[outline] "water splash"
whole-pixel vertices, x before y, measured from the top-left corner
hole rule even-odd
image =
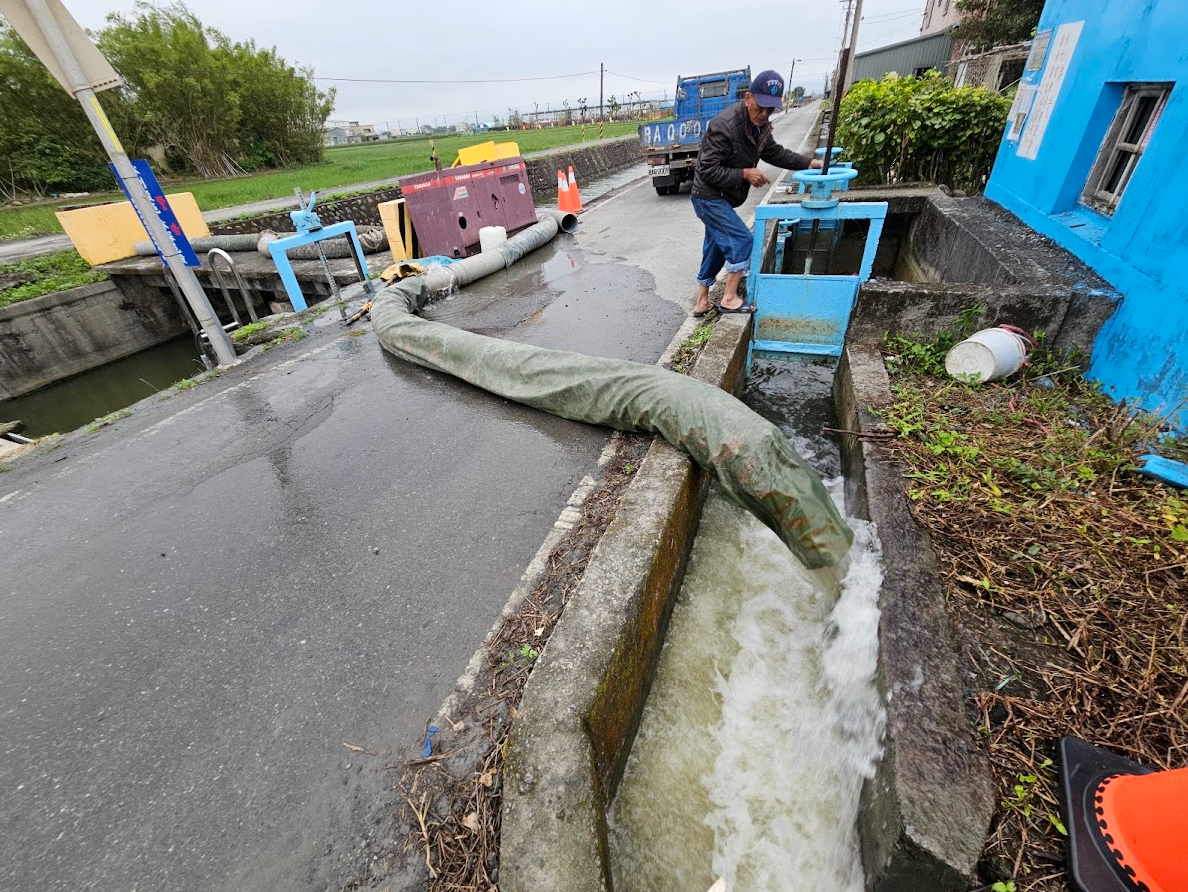
[[[855,823],[861,786],[879,758],[883,716],[874,684],[878,617],[877,598],[881,577],[877,542],[869,525],[852,520],[858,538],[844,574],[805,571],[764,526],[714,493],[707,504],[639,734],[609,817],[616,892],[705,890],[720,875],[731,892],[755,892],[807,888],[860,892],[863,886]]]

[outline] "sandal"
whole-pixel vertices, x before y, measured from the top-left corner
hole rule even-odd
[[[717,309],[716,305],[711,303],[710,307],[703,311],[693,311],[691,315],[694,319],[699,319],[703,318],[713,310]]]
[[[757,308],[752,304],[743,303],[739,307],[733,308],[728,308],[719,304],[715,304],[714,307],[720,314],[754,314]]]

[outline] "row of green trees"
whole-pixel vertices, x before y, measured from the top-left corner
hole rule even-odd
[[[1027,40],[1034,32],[1044,6],[1044,0],[956,0],[956,7],[962,14],[962,18],[954,33],[956,39],[969,41],[975,49],[984,50],[999,45],[1009,45]]]
[[[126,83],[121,88],[101,93],[101,100],[129,155],[157,154],[170,172],[205,177],[227,176],[261,168],[316,162],[322,158],[323,127],[333,107],[334,92],[316,89],[311,69],[292,66],[272,48],[263,49],[252,42],[234,42],[214,28],[207,27],[181,2],[158,8],[140,2],[131,15],[112,14],[94,39]],[[104,154],[77,102],[66,93],[12,30],[0,20],[0,194],[88,191],[115,188]]]

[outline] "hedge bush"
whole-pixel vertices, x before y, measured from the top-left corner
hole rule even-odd
[[[860,172],[859,182],[889,183],[929,181],[972,192],[981,192],[991,172],[1011,101],[990,91],[973,87],[957,88],[933,71],[922,77],[885,76],[882,80],[857,82],[842,101],[836,138]]]

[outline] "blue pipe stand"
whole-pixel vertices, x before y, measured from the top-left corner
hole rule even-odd
[[[886,202],[840,202],[833,192],[841,189],[859,174],[853,167],[832,167],[826,175],[817,170],[795,171],[794,178],[807,192],[799,203],[769,204],[756,207],[753,248],[748,287],[756,307],[747,362],[748,373],[754,352],[836,357],[842,353],[846,330],[861,284],[869,279],[888,206]],[[867,220],[869,224],[858,272],[849,274],[813,273],[816,243],[822,240],[828,255],[840,242],[846,220]],[[809,238],[811,247],[805,255],[803,273],[783,273],[793,258],[787,257],[798,238]]]
[[[270,242],[267,246],[294,309],[299,312],[308,308],[299,284],[287,255],[288,250],[336,237],[348,236],[354,251],[356,263],[368,295],[374,294],[374,287],[367,270],[362,247],[353,220],[322,226],[320,219],[313,209],[316,199],[316,192],[311,192],[307,207],[289,213],[296,230],[296,234]]]

